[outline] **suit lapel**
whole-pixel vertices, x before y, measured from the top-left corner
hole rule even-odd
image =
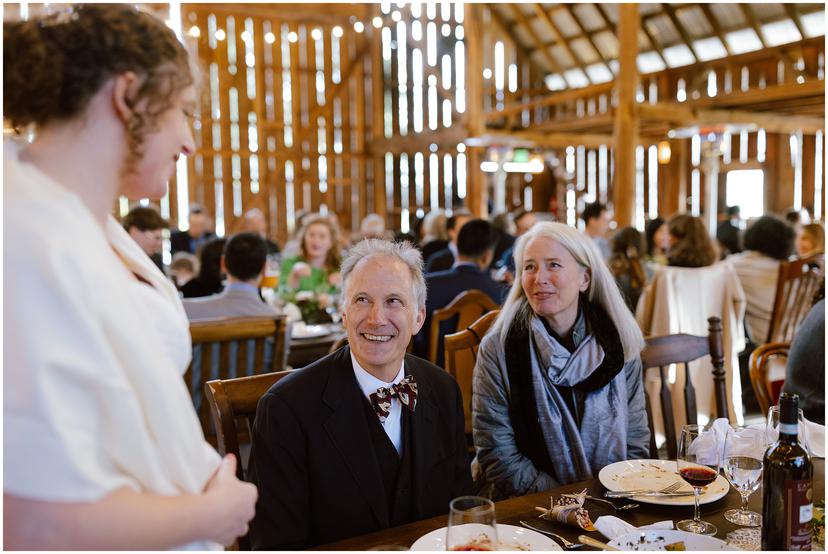
[[[330,376],[323,395],[324,402],[332,409],[332,413],[323,425],[344,461],[346,466],[372,510],[380,528],[390,527],[387,500],[382,484],[380,469],[373,453],[374,449],[364,413],[362,393],[353,374],[349,348],[343,348],[331,361]]]
[[[411,454],[414,497],[414,516],[420,518],[422,513],[422,501],[426,484],[426,473],[433,463],[436,452],[438,434],[437,429],[439,414],[429,382],[418,364],[413,360],[411,356],[407,356],[405,374],[413,375],[418,387],[417,405],[413,414],[411,427],[413,452]]]

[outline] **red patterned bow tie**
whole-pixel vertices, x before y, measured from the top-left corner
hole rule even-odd
[[[380,387],[375,393],[371,393],[369,397],[372,405],[381,423],[384,423],[390,412],[392,398],[396,398],[412,412],[414,412],[416,406],[417,392],[417,385],[412,375],[408,375],[398,383],[394,384],[390,387]]]

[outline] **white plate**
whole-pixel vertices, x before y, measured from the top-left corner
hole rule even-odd
[[[683,486],[682,491],[693,489],[678,475],[676,461],[664,460],[628,460],[611,464],[601,469],[598,477],[602,485],[611,491],[619,491],[637,489],[660,490],[676,481],[680,481]],[[642,502],[661,505],[694,506],[694,499],[692,494],[687,496],[635,496],[629,497],[637,502]],[[700,504],[707,504],[723,498],[728,492],[730,488],[728,481],[720,474],[714,482],[706,487],[700,497]]]
[[[293,324],[291,332],[291,338],[301,339],[321,337],[331,334],[330,328],[326,325],[308,325],[302,322],[297,322]]]
[[[497,527],[500,550],[523,550],[546,551],[562,551],[563,549],[552,539],[534,531],[521,527],[510,525],[498,524]],[[444,551],[446,547],[446,539],[447,527],[433,531],[421,537],[410,547],[410,551]]]
[[[665,551],[665,545],[683,541],[686,551],[714,551],[735,550],[723,540],[712,537],[675,530],[640,530],[612,540],[608,544],[622,550]]]

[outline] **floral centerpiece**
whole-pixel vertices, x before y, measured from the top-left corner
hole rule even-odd
[[[290,319],[294,319],[297,308],[303,322],[309,325],[331,323],[333,322],[329,309],[334,307],[333,298],[329,292],[325,291],[321,292],[307,291],[283,291],[280,298],[286,303],[285,310]],[[294,314],[294,318],[291,318],[291,312]],[[295,309],[291,309],[291,304]]]

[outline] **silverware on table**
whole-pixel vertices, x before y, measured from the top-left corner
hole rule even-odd
[[[681,496],[692,495],[694,491],[686,492],[679,492],[684,483],[680,481],[677,481],[659,490],[655,491],[651,489],[639,489],[619,491],[608,491],[605,493],[605,497],[610,498],[621,498],[629,496]]]
[[[620,551],[621,549],[612,546],[608,544],[587,536],[585,535],[580,535],[578,538],[581,543],[592,547],[607,551]]]
[[[536,527],[532,525],[525,521],[521,520],[520,524],[525,527],[532,530],[549,536],[561,543],[561,544],[565,549],[570,550],[579,548],[583,546],[583,544],[575,543],[570,541],[559,535],[547,530]]]
[[[592,501],[609,505],[611,507],[616,511],[621,511],[628,510],[636,508],[641,505],[637,503],[630,503],[624,504],[619,506],[614,503],[607,500],[602,499],[587,495],[585,498]]]

